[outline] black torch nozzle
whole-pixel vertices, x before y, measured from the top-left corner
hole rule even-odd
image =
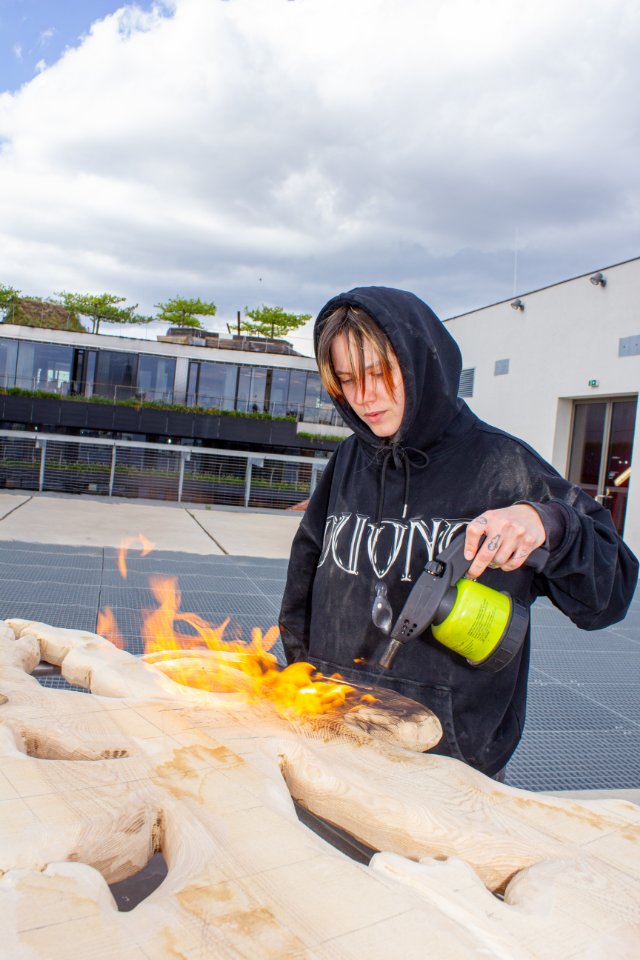
[[[379,662],[379,666],[381,670],[389,670],[391,667],[395,657],[402,645],[402,641],[392,638],[389,642]]]

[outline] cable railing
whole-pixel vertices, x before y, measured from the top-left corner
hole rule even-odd
[[[116,497],[279,509],[291,507],[310,497],[327,463],[328,459],[245,452],[95,438],[65,437],[55,434],[2,430],[0,434],[0,488],[72,494],[89,494]]]

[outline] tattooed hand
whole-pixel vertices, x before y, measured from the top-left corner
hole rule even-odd
[[[467,559],[475,558],[466,576],[476,580],[488,567],[511,571],[521,567],[531,552],[544,543],[546,536],[543,524],[537,512],[527,504],[517,504],[507,508],[485,511],[468,524],[465,541],[465,555]],[[480,540],[485,537],[481,547]]]

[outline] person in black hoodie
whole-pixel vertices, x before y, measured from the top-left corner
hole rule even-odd
[[[509,594],[527,607],[544,594],[581,629],[599,629],[624,618],[638,580],[638,562],[615,531],[609,512],[576,486],[565,480],[526,443],[480,420],[458,396],[462,357],[456,343],[430,308],[412,293],[383,287],[365,287],[332,298],[318,314],[313,335],[322,380],[352,435],[340,444],[326,468],[309,503],[292,547],[280,616],[280,630],[288,662],[307,660],[327,675],[338,672],[348,680],[384,685],[431,708],[441,721],[444,736],[433,752],[459,759],[490,776],[500,775],[523,733],[530,645],[529,632],[520,653],[497,674],[470,666],[464,658],[438,643],[428,631],[401,647],[389,672],[381,675],[376,663],[387,642],[370,618],[378,584],[383,583],[395,619],[426,562],[438,554],[456,534],[465,536],[465,555],[474,558],[468,576]],[[524,565],[530,553],[543,543],[550,553],[541,574]]]

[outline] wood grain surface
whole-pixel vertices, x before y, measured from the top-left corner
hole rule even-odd
[[[640,953],[640,807],[619,800],[581,802],[542,796],[498,784],[457,761],[418,752],[439,738],[438,721],[418,707],[380,702],[363,714],[293,719],[281,716],[269,702],[248,703],[242,693],[197,691],[173,680],[183,654],[138,660],[97,635],[11,619],[0,626],[0,956],[9,960],[204,960],[209,958],[361,960],[486,958],[564,960],[636,960]],[[353,862],[298,822],[292,799],[379,851],[368,867]],[[131,912],[119,912],[107,885],[136,874],[160,850],[169,870],[163,883]],[[91,694],[44,688],[29,674],[41,659],[60,666],[64,676]],[[185,656],[211,670],[211,654],[189,651]]]

